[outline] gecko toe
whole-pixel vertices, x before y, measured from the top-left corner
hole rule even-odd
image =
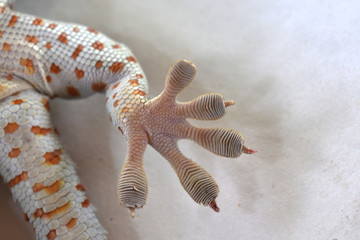
[[[122,171],[119,178],[118,189],[118,195],[120,203],[124,206],[130,208],[140,208],[144,206],[146,202],[147,194],[147,183],[144,171],[140,168],[130,167],[126,166]]]
[[[189,131],[189,138],[203,147],[212,152],[219,155],[232,158],[239,157],[242,152],[244,144],[244,140],[242,136],[239,132],[232,130],[221,128],[200,128],[192,126]]]
[[[216,183],[209,173],[207,172],[199,165],[183,155],[180,151],[176,142],[172,139],[167,136],[163,136],[155,139],[152,145],[162,156],[168,160],[177,174],[181,184],[194,201],[205,206],[211,205],[215,200],[218,195],[219,191],[218,187]]]
[[[186,118],[189,118],[201,120],[214,120],[218,119],[222,117],[226,114],[226,106],[227,102],[224,100],[223,96],[217,93],[211,93],[202,95],[195,99],[187,103],[179,103],[180,109],[180,114]]]

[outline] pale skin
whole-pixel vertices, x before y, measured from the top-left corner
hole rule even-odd
[[[38,239],[106,239],[106,232],[101,226],[79,180],[72,161],[61,144],[49,115],[49,97],[77,98],[84,97],[105,89],[106,95],[106,105],[112,122],[128,140],[127,155],[119,177],[118,188],[118,197],[121,205],[130,209],[130,217],[135,217],[135,209],[144,207],[148,190],[143,164],[143,155],[148,144],[160,153],[173,167],[182,185],[195,202],[219,210],[215,200],[219,192],[218,187],[213,179],[204,169],[180,152],[177,143],[179,139],[190,139],[217,155],[234,158],[244,153],[249,154],[256,152],[244,146],[244,140],[239,132],[221,128],[200,128],[192,126],[186,119],[215,120],[224,116],[227,107],[233,105],[235,101],[227,101],[219,94],[205,94],[189,102],[178,102],[176,98],[192,81],[196,73],[196,66],[188,60],[179,60],[171,67],[167,76],[163,92],[153,99],[149,99],[147,79],[136,59],[124,44],[120,44],[93,29],[78,25],[61,23],[13,12],[3,3],[0,7],[0,126],[0,173],[11,189],[14,199],[18,201],[25,214],[25,219],[33,225]]]

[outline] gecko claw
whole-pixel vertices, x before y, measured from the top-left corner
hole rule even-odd
[[[133,207],[129,207],[129,210],[130,218],[134,218],[135,216],[135,208]]]
[[[231,100],[227,100],[229,101],[225,101],[224,105],[225,103],[225,107],[227,107],[231,106],[235,104],[235,101]]]
[[[210,203],[209,207],[210,206],[214,211],[219,212],[220,210],[217,205],[215,200],[214,200]]]
[[[248,154],[253,154],[258,152],[259,151],[253,150],[252,149],[245,147],[247,146],[243,146],[242,151],[243,153]]]

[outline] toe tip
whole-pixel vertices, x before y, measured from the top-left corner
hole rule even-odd
[[[209,206],[215,211],[218,212],[220,211],[219,207],[217,205],[215,200],[212,200],[212,201]]]
[[[135,216],[135,208],[133,207],[129,207],[129,212],[130,218],[134,218]]]
[[[246,154],[253,154],[258,152],[259,151],[253,150],[244,146],[242,149],[242,152]]]

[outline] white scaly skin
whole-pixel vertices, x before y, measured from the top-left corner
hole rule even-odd
[[[50,123],[48,97],[80,98],[88,96],[95,92],[106,89],[107,108],[114,125],[124,134],[128,141],[128,153],[119,178],[118,192],[120,204],[130,209],[132,217],[136,208],[144,207],[147,195],[147,183],[143,166],[143,154],[148,143],[169,161],[178,175],[180,182],[192,198],[198,203],[211,206],[214,210],[219,211],[215,201],[219,191],[215,182],[207,172],[180,152],[177,146],[177,141],[184,138],[191,139],[216,154],[228,157],[237,157],[242,153],[253,153],[254,151],[245,147],[243,138],[238,132],[220,128],[203,129],[194,127],[187,122],[185,118],[193,118],[203,120],[213,120],[224,116],[226,107],[235,103],[223,99],[220,94],[207,94],[187,103],[176,102],[176,96],[193,80],[196,70],[195,66],[189,61],[181,60],[174,64],[168,74],[164,91],[156,98],[149,100],[146,77],[137,61],[131,52],[125,45],[117,43],[93,29],[78,25],[55,22],[15,12],[0,1],[0,170],[0,174],[8,184],[16,201],[20,203],[26,218],[34,227],[37,239],[106,239],[105,231],[97,220],[92,206],[84,194],[84,188],[79,182],[73,163],[60,143],[56,131]]]

